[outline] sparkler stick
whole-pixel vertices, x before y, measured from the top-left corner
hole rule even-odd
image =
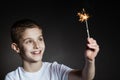
[[[90,37],[88,25],[87,19],[86,22],[85,20],[86,25],[87,35],[89,39]]]
[[[90,38],[90,35],[88,25],[87,19],[89,18],[89,15],[85,13],[85,12],[84,8],[83,11],[80,13],[78,13],[79,18],[81,18],[78,20],[82,22],[85,21],[86,25],[87,37]]]

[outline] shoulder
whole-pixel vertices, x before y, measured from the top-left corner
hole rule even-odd
[[[5,77],[5,80],[9,80],[10,79],[11,80],[16,77],[17,77],[17,74],[18,76],[20,69],[21,71],[21,67],[18,67],[18,68],[12,71],[7,73]]]
[[[47,65],[49,67],[43,68],[46,69],[44,70],[45,73],[45,70],[49,70],[50,76],[54,77],[57,80],[60,79],[60,80],[68,80],[68,75],[70,71],[72,71],[72,69],[69,67],[63,64],[59,63],[55,61],[51,63],[48,62],[45,62],[44,64]],[[57,79],[57,78],[59,78]]]
[[[61,64],[60,64],[56,61],[52,62],[43,62],[43,66],[46,67],[53,67],[63,65]]]
[[[64,70],[71,70],[71,68],[63,64],[59,63],[56,61],[52,62],[43,62],[43,66],[52,70],[52,69],[56,70],[54,69],[59,70],[61,70],[59,69]]]
[[[55,60],[54,62],[43,62],[43,66],[50,66],[58,64]]]

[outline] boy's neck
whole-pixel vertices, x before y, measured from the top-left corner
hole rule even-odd
[[[40,70],[42,66],[42,61],[37,62],[33,63],[28,62],[24,61],[23,62],[23,69],[28,72],[36,72]]]

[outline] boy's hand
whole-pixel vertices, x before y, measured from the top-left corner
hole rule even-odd
[[[97,40],[95,40],[92,38],[88,38],[87,40],[88,44],[87,42],[87,48],[85,53],[85,57],[89,60],[94,60],[99,51],[99,46],[96,41]]]

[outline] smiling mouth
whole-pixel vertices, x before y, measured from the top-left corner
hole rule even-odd
[[[41,50],[39,51],[33,51],[32,54],[35,55],[40,55],[42,51]]]

